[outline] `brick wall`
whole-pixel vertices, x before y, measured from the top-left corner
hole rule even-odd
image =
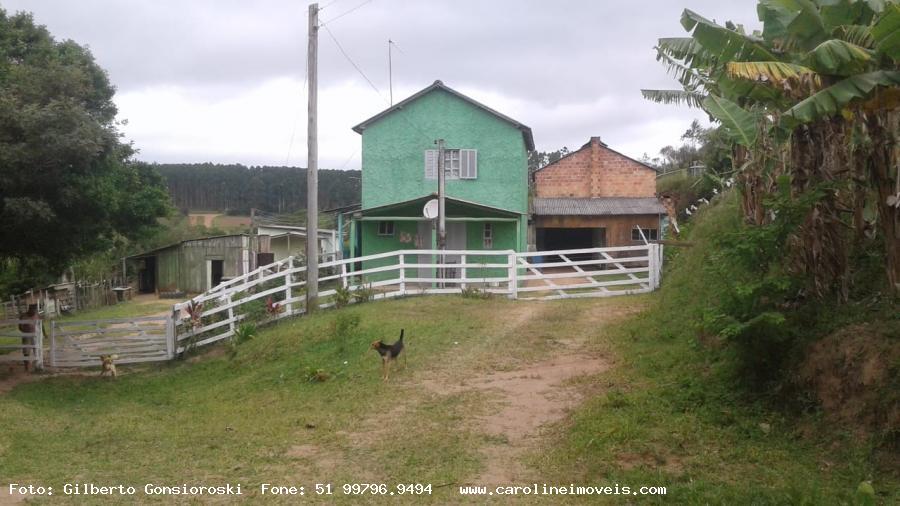
[[[654,197],[656,192],[656,172],[641,164],[609,149],[601,142],[599,137],[592,137],[590,142],[581,149],[535,173],[535,197]]]

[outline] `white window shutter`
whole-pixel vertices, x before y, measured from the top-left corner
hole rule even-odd
[[[471,149],[461,150],[461,178],[468,179],[477,179],[477,150]]]
[[[424,155],[424,176],[426,180],[437,180],[437,150],[425,150]]]

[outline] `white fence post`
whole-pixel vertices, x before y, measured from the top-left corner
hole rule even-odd
[[[341,266],[341,279],[343,288],[347,288],[348,286],[347,265],[346,263],[342,263]]]
[[[656,288],[659,288],[661,284],[661,277],[663,261],[663,244],[656,244],[656,255],[657,259],[656,266]]]
[[[292,277],[291,270],[293,266],[293,257],[290,257],[288,263],[288,270],[285,276],[285,300],[288,300],[292,298],[292,286],[291,288]],[[290,316],[293,312],[293,304],[289,302],[286,306],[286,314]],[[231,297],[229,297],[230,302]]]
[[[515,251],[511,251],[508,255],[509,269],[508,273],[509,281],[509,299],[518,299],[518,289],[517,268],[516,263],[517,257]]]
[[[166,325],[166,350],[167,356],[170,360],[175,357],[176,347],[175,317],[175,310],[173,305],[173,310],[168,314]]]
[[[649,279],[649,285],[650,291],[655,290],[657,285],[657,259],[655,245],[651,244],[647,244],[648,269]]]
[[[230,321],[229,325],[229,329],[233,336],[235,329],[234,312],[233,299],[232,295],[233,294],[229,293],[226,303],[229,305],[228,310],[228,318]]]
[[[465,254],[461,254],[461,279],[462,281],[459,286],[461,291],[466,290],[467,286],[465,280],[467,279],[466,256]]]
[[[33,351],[35,359],[35,368],[38,370],[42,370],[44,365],[43,356],[43,320],[35,320],[35,332],[34,341],[35,347]]]
[[[400,284],[399,282],[400,291],[400,295],[406,295],[405,266],[405,254],[401,253],[399,256],[399,276]]]

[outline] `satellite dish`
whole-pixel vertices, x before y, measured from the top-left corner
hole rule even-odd
[[[423,214],[425,218],[430,219],[434,219],[438,217],[439,204],[437,199],[432,199],[426,203],[423,209]]]

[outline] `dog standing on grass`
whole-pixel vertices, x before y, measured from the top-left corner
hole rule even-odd
[[[101,364],[102,368],[100,376],[103,376],[109,373],[111,377],[116,378],[117,374],[116,366],[114,361],[118,358],[116,354],[107,354],[103,355],[100,355]]]
[[[377,351],[381,357],[383,362],[382,373],[383,382],[388,380],[391,363],[400,355],[404,348],[404,329],[401,329],[400,336],[398,340],[394,343],[389,345],[384,343],[380,340],[375,341],[371,344],[371,348]]]

